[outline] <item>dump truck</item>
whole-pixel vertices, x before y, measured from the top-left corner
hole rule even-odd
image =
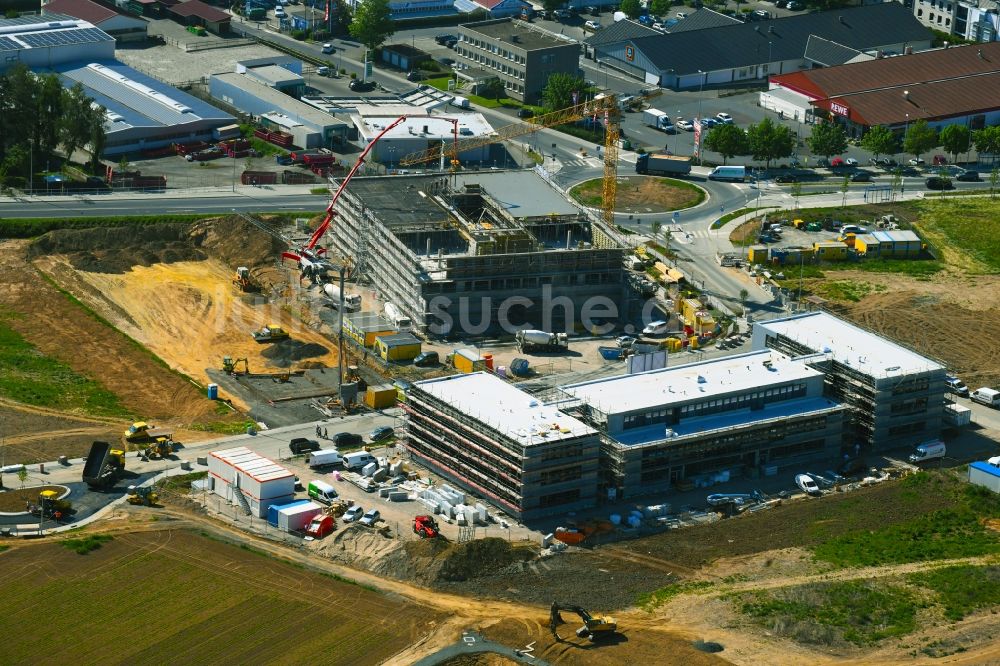
[[[516,333],[516,342],[518,351],[524,352],[541,351],[564,351],[568,349],[568,336],[564,333],[549,333],[544,331],[527,329],[529,330],[521,330]]]
[[[691,157],[671,155],[659,153],[654,154],[645,153],[638,156],[635,169],[637,174],[644,175],[681,176],[691,174]]]
[[[172,436],[172,431],[167,428],[159,428],[151,424],[144,422],[135,422],[123,433],[123,441],[127,444],[134,444],[150,442],[154,442],[160,438],[165,438],[170,439]]]
[[[253,339],[259,343],[273,342],[288,339],[290,336],[282,327],[271,324],[264,327],[258,331],[254,331],[252,334]]]
[[[112,449],[108,442],[94,441],[85,463],[82,477],[84,482],[90,487],[96,489],[104,489],[112,487],[120,477],[125,467],[125,451],[117,449]]]

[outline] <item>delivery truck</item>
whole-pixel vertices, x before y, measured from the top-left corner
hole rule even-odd
[[[635,169],[637,174],[646,175],[681,176],[691,174],[691,158],[687,156],[677,156],[657,153],[657,154],[644,153],[638,156]]]
[[[671,121],[670,117],[666,112],[651,108],[643,111],[642,119],[644,124],[650,127],[672,134],[676,132],[675,127]]]
[[[718,166],[709,174],[708,179],[711,180],[725,182],[744,182],[746,178],[746,166]]]
[[[306,454],[305,461],[310,468],[315,468],[325,466],[330,466],[343,463],[343,459],[337,449],[324,449],[312,452]]]

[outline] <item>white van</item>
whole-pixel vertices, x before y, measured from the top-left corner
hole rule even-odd
[[[973,392],[970,397],[972,401],[978,402],[987,406],[1000,409],[1000,391],[986,387],[981,387]]]
[[[328,505],[332,503],[338,496],[334,488],[325,482],[317,480],[313,480],[309,482],[307,489],[308,496],[313,499]]]
[[[374,456],[367,452],[360,451],[358,452],[349,453],[343,456],[343,462],[345,469],[350,470],[361,469],[371,463],[377,462]]]
[[[909,457],[909,463],[917,463],[939,458],[943,458],[946,454],[946,446],[942,441],[938,440],[922,443],[915,447],[914,451]]]
[[[308,466],[312,468],[341,464],[343,460],[337,449],[323,449],[317,451],[311,452],[306,455],[305,461]]]

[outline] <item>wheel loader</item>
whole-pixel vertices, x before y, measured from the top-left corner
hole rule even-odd
[[[127,500],[129,504],[136,505],[155,506],[159,499],[158,495],[152,487],[146,486],[129,486]]]

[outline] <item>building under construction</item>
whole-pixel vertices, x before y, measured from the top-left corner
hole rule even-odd
[[[705,487],[737,477],[773,474],[781,467],[818,459],[834,460],[841,455],[846,414],[843,405],[823,395],[823,374],[778,352],[762,351],[635,374],[611,377],[562,387],[561,409],[601,432],[601,491],[611,498],[627,498],[664,491],[676,486]]]
[[[400,404],[408,414],[405,446],[413,457],[438,473],[486,499],[521,521],[593,507],[596,501],[599,446],[598,431],[489,373],[478,372],[417,382],[407,390],[407,400]]]
[[[579,324],[584,303],[599,296],[609,305],[623,303],[626,293],[622,267],[624,249],[612,230],[573,204],[533,170],[518,170],[353,179],[337,203],[338,215],[328,238],[333,252],[352,258],[354,279],[372,284],[386,302],[394,303],[412,321],[414,330],[432,335],[496,333],[504,329],[535,328],[550,331],[571,331]]]
[[[775,349],[796,358],[825,374],[827,395],[848,405],[851,409],[854,441],[869,450],[877,452],[925,441],[939,436],[943,420],[946,370],[944,366],[878,335],[850,324],[826,312],[814,312],[785,318],[754,323],[753,349]]]

